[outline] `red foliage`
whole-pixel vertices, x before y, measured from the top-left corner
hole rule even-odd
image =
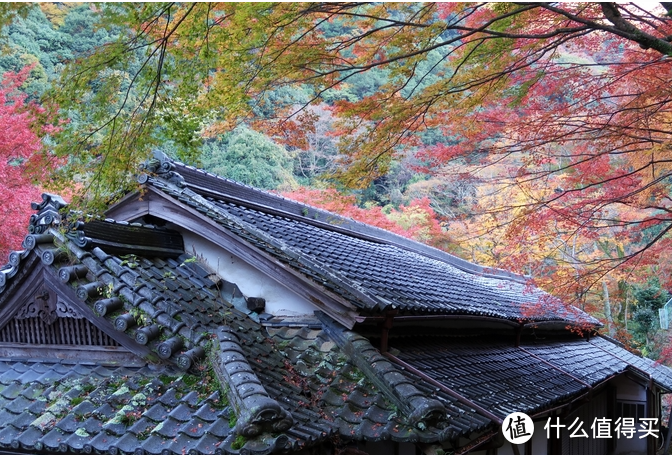
[[[26,168],[31,159],[35,158],[43,146],[39,135],[54,131],[54,126],[43,122],[45,110],[33,103],[26,103],[26,96],[18,90],[29,75],[31,67],[27,67],[17,73],[5,73],[0,91],[0,194],[0,212],[3,216],[2,229],[0,236],[0,264],[5,262],[9,251],[20,249],[22,239],[27,233],[27,222],[31,213],[30,202],[40,200],[40,189],[31,183],[27,176]]]
[[[343,195],[334,189],[312,189],[304,187],[294,191],[282,193],[284,196],[364,223],[390,231],[399,235],[443,249],[448,250],[451,245],[449,237],[437,219],[437,215],[430,206],[429,198],[416,199],[406,206],[401,206],[398,210],[392,209],[387,213],[379,206],[364,208],[358,207],[354,196]]]

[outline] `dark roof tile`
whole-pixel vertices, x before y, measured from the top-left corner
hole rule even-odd
[[[152,432],[158,434],[167,438],[172,438],[176,436],[181,428],[185,425],[181,422],[171,418],[166,418],[153,429]]]
[[[150,434],[148,437],[140,442],[141,447],[146,453],[151,454],[157,455],[162,454],[164,450],[167,450],[166,446],[168,442],[164,438],[158,435],[154,434]]]
[[[194,412],[191,408],[183,403],[181,403],[176,407],[169,413],[168,417],[176,421],[181,422],[185,422],[190,421],[192,417]]]
[[[5,387],[3,387],[0,393],[3,397],[10,400],[15,398],[19,396],[24,388],[18,383],[14,382],[9,385]]]
[[[156,422],[160,422],[164,420],[168,415],[170,408],[162,403],[156,403],[153,405],[143,413],[143,416],[147,417],[151,419]]]
[[[111,435],[105,432],[106,431],[102,431],[92,438],[89,443],[96,451],[103,453],[107,453],[110,448],[115,445],[118,439],[117,435]]]
[[[58,450],[61,445],[67,437],[61,430],[53,429],[42,436],[38,441],[43,444],[45,448],[52,450]]]
[[[16,381],[27,370],[21,371],[19,371],[15,369],[9,369],[0,375],[0,383],[5,384],[9,384],[12,382]]]
[[[10,402],[4,405],[4,409],[13,413],[18,414],[22,412],[32,404],[32,402],[23,396],[21,395],[16,398]]]
[[[112,435],[121,436],[126,433],[126,424],[122,422],[120,418],[116,418],[108,421],[103,424],[101,429],[105,432]]]
[[[199,437],[198,443],[192,448],[195,452],[207,455],[214,454],[217,450],[222,444],[222,439],[219,438],[211,434],[207,433],[206,434],[197,436]]]
[[[141,446],[141,442],[138,439],[135,434],[129,432],[120,437],[114,444],[121,452],[128,454],[134,454],[137,449]]]
[[[153,421],[145,417],[141,417],[141,418],[134,422],[131,426],[127,428],[127,431],[136,435],[149,432],[156,427],[156,422]]]
[[[39,441],[42,436],[42,432],[37,428],[33,427],[29,427],[25,432],[24,430],[16,440],[12,446],[15,446],[17,441],[21,448],[25,450],[32,450],[34,449],[41,450],[41,444]]]
[[[197,411],[193,413],[193,417],[197,417],[205,422],[214,422],[218,417],[222,411],[215,408],[209,403],[204,403],[199,407]]]
[[[204,425],[206,433],[211,434],[214,436],[221,438],[225,438],[231,433],[231,429],[228,418],[218,417],[215,421],[208,425]]]

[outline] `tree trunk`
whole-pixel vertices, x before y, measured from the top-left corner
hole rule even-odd
[[[611,307],[608,288],[606,278],[603,282],[603,291],[604,305],[604,309],[607,325],[607,330],[609,335],[612,336],[615,334],[615,330],[613,318],[611,312]]]

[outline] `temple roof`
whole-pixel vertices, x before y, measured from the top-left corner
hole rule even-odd
[[[198,233],[213,228],[226,235],[220,248],[249,248],[249,260],[275,263],[277,274],[287,270],[326,303],[317,312],[290,323],[264,313],[255,295],[244,295],[236,284],[215,273],[198,257],[185,253],[182,233],[169,227],[108,219],[79,220],[58,196],[45,194],[35,210],[22,250],[13,252],[0,271],[0,447],[5,450],[188,455],[291,452],[322,444],[388,441],[429,444],[462,453],[497,435],[502,418],[514,410],[541,416],[559,409],[574,409],[587,395],[620,374],[651,381],[663,391],[672,391],[672,370],[633,354],[611,340],[595,334],[598,321],[579,311],[551,305],[546,312],[527,312],[527,305],[550,299],[543,292],[529,288],[522,277],[469,264],[431,248],[194,169],[168,160],[161,171],[143,177],[147,190],[142,201],[131,196],[109,212],[148,215],[190,213],[189,222],[200,221]],[[545,338],[538,338],[527,325],[547,322],[591,328],[584,337],[551,325]],[[382,322],[389,317],[415,321],[391,329],[388,337],[366,318]],[[469,317],[473,325],[460,330],[443,325],[451,315]],[[152,204],[159,196],[161,212],[140,208]],[[495,320],[507,323],[495,330],[489,323]],[[348,306],[350,313],[338,313],[339,305]]]

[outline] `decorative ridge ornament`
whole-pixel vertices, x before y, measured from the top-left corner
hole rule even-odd
[[[47,229],[53,225],[60,225],[62,218],[59,212],[60,210],[68,205],[60,196],[48,193],[42,193],[42,202],[38,203],[31,203],[31,208],[39,213],[31,215],[28,230],[30,234],[43,234]]]
[[[89,249],[92,244],[92,240],[85,236],[84,228],[85,224],[84,222],[77,220],[70,223],[69,228],[65,236],[74,244],[80,248],[85,249]]]
[[[139,175],[137,179],[139,183],[144,184],[149,180],[149,174],[153,174],[172,183],[181,188],[186,186],[184,178],[178,173],[174,171],[175,167],[171,158],[158,149],[153,151],[154,156],[140,165],[140,169],[144,172]]]

